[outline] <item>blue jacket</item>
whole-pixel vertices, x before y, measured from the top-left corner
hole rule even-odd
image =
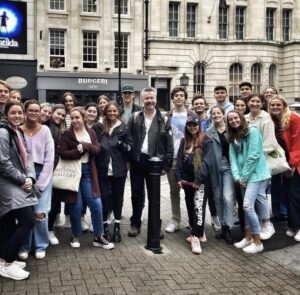
[[[246,137],[239,142],[239,144],[235,143],[230,143],[229,156],[230,156],[231,168],[234,180],[237,181],[240,179],[246,183],[252,182],[256,182],[264,180],[271,178],[270,173],[263,150],[263,144],[262,137],[259,131],[254,125],[249,128],[249,132]]]

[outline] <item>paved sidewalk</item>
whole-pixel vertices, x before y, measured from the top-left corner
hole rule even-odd
[[[131,212],[129,185],[126,189],[122,223],[122,242],[112,250],[103,250],[92,246],[93,235],[88,233],[81,235],[81,249],[72,249],[69,245],[70,231],[62,228],[56,230],[61,243],[57,246],[50,246],[45,259],[37,261],[32,255],[28,260],[28,269],[31,273],[30,279],[23,281],[15,282],[11,280],[0,278],[0,293],[5,295],[20,294],[63,294],[67,295],[84,294],[128,294],[132,295],[165,294],[179,295],[190,294],[287,294],[300,295],[300,245],[289,240],[290,247],[274,251],[267,250],[273,248],[266,243],[266,250],[263,254],[247,255],[222,241],[215,240],[210,226],[206,227],[208,242],[202,244],[203,253],[199,255],[192,254],[189,244],[184,240],[189,231],[183,227],[187,220],[184,202],[182,197],[182,214],[183,220],[180,231],[172,234],[165,233],[165,238],[162,242],[163,254],[158,255],[144,249],[146,242],[146,231],[147,217],[146,210],[141,234],[136,238],[130,238],[126,235],[129,228],[129,219]],[[169,190],[166,178],[163,176],[161,190],[161,216],[165,224],[170,218]],[[282,239],[284,235],[282,230],[271,239],[276,243]]]

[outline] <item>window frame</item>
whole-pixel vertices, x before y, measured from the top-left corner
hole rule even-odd
[[[99,0],[82,0],[82,13],[92,14],[96,14],[98,11],[98,6]],[[91,11],[88,9],[92,8]],[[87,8],[86,9],[86,10],[83,9]],[[93,9],[94,7],[95,9],[95,10]]]
[[[235,22],[235,35],[237,40],[242,40],[244,39],[245,29],[245,14],[246,8],[243,6],[238,6],[236,7]],[[239,12],[242,12],[242,14],[237,13]]]
[[[266,37],[267,41],[274,41],[275,39],[275,35],[276,17],[276,10],[277,9],[268,7],[266,10]]]
[[[197,14],[197,3],[187,3],[186,22],[186,33],[187,37],[191,38],[195,38],[196,36],[196,32]]]
[[[127,45],[127,48],[123,49],[121,45],[121,70],[122,69],[129,69],[129,62],[130,44],[130,33],[124,32],[122,32],[121,35],[121,39],[123,39],[126,35],[127,39],[126,41]],[[118,69],[119,62],[118,57],[118,32],[114,32],[114,68],[117,69]],[[126,62],[125,60],[122,56],[124,56],[125,53],[126,55]],[[126,67],[124,66],[122,66],[122,63],[126,63]],[[127,52],[123,52],[122,54],[122,51],[126,51]],[[123,42],[124,42],[124,40],[120,41]]]
[[[276,76],[277,70],[276,63],[275,65],[274,63],[270,65],[269,70],[269,79],[268,83],[269,81],[268,85],[271,86],[275,87],[276,83]]]
[[[240,96],[239,84],[243,81],[243,65],[241,64],[242,63],[236,62],[232,64],[231,65],[229,69],[229,88],[228,90],[229,98],[231,102],[235,100],[236,98]]]
[[[82,68],[95,69],[99,68],[98,67],[98,47],[99,49],[98,42],[98,32],[94,31],[82,31]],[[92,38],[86,39],[85,38],[85,34],[91,34],[95,35],[96,38]],[[93,43],[90,47],[88,43],[86,46],[85,45],[85,39],[86,41],[87,43],[95,42],[95,46]],[[91,52],[93,53],[87,52],[85,54],[85,50],[90,51],[91,49],[91,51],[95,50],[95,52]],[[90,55],[92,58],[92,60],[89,60]],[[94,66],[88,66],[88,64],[92,65],[96,65]],[[87,58],[87,60],[85,60],[85,55]]]
[[[130,15],[130,0],[119,0],[121,1],[120,5],[121,9],[121,13],[120,13],[121,15],[126,16]],[[117,15],[118,15],[118,0],[115,0],[114,3],[114,14]],[[124,12],[125,8],[127,9],[127,13]]]
[[[50,0],[49,3],[49,10],[54,11],[65,11],[66,7],[65,2],[65,0]],[[59,7],[58,9],[54,8],[55,6],[55,4],[59,6]],[[61,8],[60,9],[61,5],[63,5],[63,8]],[[51,4],[53,4],[53,8],[52,9]]]
[[[56,29],[50,28],[49,31],[49,62],[50,68],[65,68],[66,64],[66,30],[60,29]],[[51,54],[51,50],[63,51],[63,54]],[[52,33],[63,34],[63,39],[62,36],[51,36]],[[61,64],[56,60],[59,59],[63,59],[62,64]],[[56,44],[53,43],[52,40],[54,41],[55,38],[55,41],[57,37],[58,38]],[[63,40],[63,42],[60,41]]]
[[[291,28],[292,10],[290,9],[283,9],[282,12],[282,40],[285,42],[290,41],[291,37]],[[285,17],[285,13],[288,13],[288,17]],[[288,23],[286,23],[286,20],[288,20]],[[287,35],[287,39],[286,37]]]
[[[253,87],[253,93],[260,93],[261,91],[262,79],[262,67],[260,63],[258,61],[251,66],[251,83]]]
[[[222,39],[227,39],[228,37],[228,19],[229,21],[228,14],[228,6],[224,7],[223,6],[219,6],[218,17],[218,30],[219,38]]]
[[[168,18],[169,22],[169,37],[178,37],[179,35],[179,13],[180,3],[178,2],[169,2]],[[173,7],[172,11],[171,12],[171,7]],[[172,19],[171,17],[172,15]],[[177,15],[177,19],[176,17]]]
[[[205,63],[197,62],[194,67],[193,74],[193,90],[194,94],[198,94],[199,93],[203,95],[205,95],[205,88],[206,68],[204,64]]]

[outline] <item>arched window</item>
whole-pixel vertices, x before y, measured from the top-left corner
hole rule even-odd
[[[194,93],[203,94],[204,96],[205,92],[205,67],[203,63],[198,62],[194,67],[194,88],[193,86]]]
[[[275,64],[271,64],[269,68],[269,86],[274,86],[275,88],[276,80],[276,66]]]
[[[235,63],[231,65],[229,71],[229,99],[230,101],[234,101],[235,98],[239,97],[239,85],[242,81],[242,65],[239,63]]]
[[[253,86],[253,93],[260,93],[261,87],[261,65],[258,63],[256,63],[252,65],[251,70],[251,82]]]

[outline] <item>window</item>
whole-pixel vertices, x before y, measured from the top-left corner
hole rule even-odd
[[[93,13],[97,12],[97,0],[83,0],[83,4],[82,9],[83,12]]]
[[[235,63],[231,65],[229,71],[229,97],[230,101],[234,101],[237,97],[239,97],[240,92],[239,89],[239,85],[242,81],[242,65],[239,63]]]
[[[251,82],[253,86],[253,93],[260,93],[261,81],[261,67],[259,63],[256,63],[252,65],[251,70]]]
[[[290,32],[291,14],[291,10],[284,9],[282,13],[282,37],[283,41],[289,41],[290,39]]]
[[[196,35],[196,8],[197,8],[196,4],[192,3],[188,3],[187,6],[187,25],[186,23],[187,29],[187,37],[195,37]]]
[[[275,87],[276,77],[276,66],[277,65],[273,64],[271,66],[270,64],[269,71],[269,86],[271,86]]]
[[[65,1],[63,0],[50,0],[50,9],[53,10],[65,10]]]
[[[221,4],[225,2],[223,1],[220,1],[219,10],[219,38],[224,39],[228,38],[227,37],[228,17],[228,9],[226,5],[226,2],[225,4]]]
[[[267,40],[271,41],[274,40],[274,36],[275,18],[275,9],[271,8],[267,8],[266,13],[266,34]]]
[[[50,67],[55,68],[65,67],[65,31],[61,30],[50,30],[49,49],[50,47]]]
[[[177,3],[171,3],[173,2],[169,3],[169,36],[173,37],[177,37],[178,36],[179,18],[179,4]]]
[[[244,39],[244,33],[245,15],[245,8],[243,7],[237,7],[236,10],[236,39],[240,40]]]
[[[128,15],[128,0],[120,0],[115,0],[114,9],[115,14],[118,14],[118,5],[119,1],[120,1],[120,14],[127,15]]]
[[[120,44],[121,44],[120,56],[120,67],[123,68],[127,69],[128,67],[128,60],[129,40],[129,34],[125,33],[121,33]],[[114,67],[117,68],[118,68],[119,64],[119,60],[118,53],[119,53],[118,46],[118,33],[115,33],[115,39],[114,58]]]
[[[195,94],[205,94],[205,66],[201,63],[198,62],[194,67],[194,89],[193,89]]]
[[[83,32],[83,68],[97,68],[97,33],[93,32]]]

